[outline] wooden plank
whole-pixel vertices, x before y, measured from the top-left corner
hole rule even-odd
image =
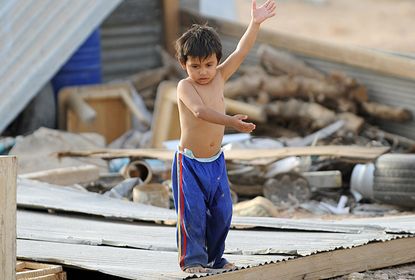
[[[69,131],[76,132],[96,132],[104,135],[108,144],[123,134],[131,128],[131,113],[142,123],[149,126],[150,122],[147,110],[143,112],[139,110],[133,100],[132,96],[134,90],[130,83],[118,83],[115,84],[96,86],[70,87],[63,90],[60,99],[60,127]],[[74,95],[78,101],[72,102]],[[88,107],[87,109],[79,110],[83,107]],[[79,111],[88,112],[83,114]],[[84,119],[88,120],[86,123]]]
[[[275,160],[291,156],[328,156],[342,158],[355,161],[356,162],[365,162],[372,161],[389,150],[389,147],[374,147],[352,146],[328,146],[291,147],[287,147],[275,149],[242,149],[226,150],[224,151],[226,160],[246,160],[271,159]],[[132,150],[126,149],[120,150],[102,149],[104,150],[90,151],[74,151],[60,152],[58,156],[65,157],[88,157],[108,159],[123,157],[148,158],[157,158],[163,160],[172,160],[174,155],[174,151],[162,149],[136,149]]]
[[[17,165],[17,161],[16,157],[6,157],[0,156],[0,219],[1,223],[0,230],[0,279],[9,279],[13,280],[16,279],[15,271],[16,269],[16,187]]]
[[[123,89],[110,91],[107,95],[107,92],[96,92],[95,97],[82,96],[82,93],[72,93],[75,94],[79,94],[84,100],[96,113],[96,118],[88,123],[83,122],[72,110],[67,110],[67,130],[71,132],[95,132],[104,136],[109,144],[110,143],[117,138],[126,132],[131,128],[131,114],[123,98]]]
[[[210,276],[205,279],[237,280],[250,279],[324,279],[344,275],[349,273],[377,269],[401,264],[410,263],[415,260],[415,237],[399,239],[384,242],[378,242],[348,249],[344,249],[312,255],[307,257],[299,258],[262,266],[216,275]]]
[[[16,273],[16,280],[23,279],[37,279],[41,277],[49,276],[47,279],[51,278],[52,279],[50,276],[62,272],[62,266],[58,265],[54,265],[44,264],[32,262],[24,262],[24,271],[20,271]]]
[[[66,272],[61,272],[59,273],[48,275],[36,277],[25,279],[28,280],[67,280]]]
[[[180,14],[179,12],[180,0],[163,0],[163,28],[165,36],[164,39],[165,47],[170,54],[174,56],[175,54],[175,50],[174,46],[175,42],[179,35],[179,28],[180,30],[179,19]]]
[[[152,132],[151,147],[155,148],[159,148],[163,147],[162,142],[173,139],[178,139],[180,136],[180,130],[179,115],[178,108],[176,102],[176,90],[175,83],[171,82],[162,82],[159,86],[157,90],[157,94],[155,106],[154,111],[153,120],[151,128]]]
[[[349,46],[316,40],[278,32],[275,31],[261,30],[257,39],[257,43],[265,43],[278,48],[282,48],[292,52],[340,63],[355,66],[398,77],[415,80],[415,60],[402,57],[384,52],[358,47]],[[182,10],[182,17],[185,22],[193,21],[197,17],[201,23],[208,21],[211,25],[216,27],[220,33],[234,37],[240,38],[246,29],[246,26],[242,24],[213,18],[201,18],[201,16],[190,10]]]
[[[20,178],[30,179],[53,184],[66,186],[83,183],[88,183],[99,179],[99,168],[94,165],[82,165],[84,166],[73,167],[75,166],[69,167],[59,168],[42,171],[27,173],[19,175]]]
[[[59,118],[58,116],[59,129],[66,130],[69,128],[67,126],[68,122],[67,117],[69,109],[69,97],[73,94],[77,94],[83,98],[95,103],[100,102],[94,99],[102,100],[108,97],[109,102],[115,103],[118,108],[117,110],[121,110],[123,113],[127,114],[126,106],[130,107],[131,104],[126,103],[126,99],[122,97],[123,93],[127,93],[130,94],[132,85],[128,82],[119,82],[110,84],[68,87],[64,88],[60,91],[58,103],[59,103]],[[114,116],[116,115],[111,108],[111,112],[110,116],[119,120],[120,116]],[[136,111],[132,111],[133,115],[134,114],[141,120],[145,119],[145,117],[141,115],[137,116]],[[124,122],[124,117],[120,120]],[[119,108],[121,105],[121,109]]]

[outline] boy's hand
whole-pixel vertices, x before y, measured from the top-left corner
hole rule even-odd
[[[243,120],[245,120],[249,117],[246,115],[245,115],[238,114],[231,117],[234,118],[234,125],[231,126],[240,132],[249,133],[253,131],[256,127],[255,124],[251,123],[244,122]]]
[[[277,13],[275,12],[276,6],[274,0],[268,0],[261,6],[257,8],[256,1],[257,0],[252,0],[252,6],[251,13],[252,19],[255,23],[260,24],[267,19],[274,16]]]

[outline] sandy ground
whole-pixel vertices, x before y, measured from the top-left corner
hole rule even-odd
[[[392,51],[408,53],[415,53],[415,34],[414,30],[415,20],[415,0],[409,0],[287,0],[277,0],[277,16],[265,23],[263,28],[291,34],[344,44],[355,45]],[[251,0],[235,0],[237,5],[237,11],[238,20],[243,23],[248,23],[249,19]],[[257,3],[262,3],[266,0],[257,0]]]

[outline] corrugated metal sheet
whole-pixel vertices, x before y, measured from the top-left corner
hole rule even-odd
[[[132,220],[165,222],[167,224],[174,224],[177,218],[174,210],[155,207],[107,197],[95,193],[85,192],[81,192],[73,189],[25,179],[19,179],[17,189],[17,203],[18,207],[41,209],[50,209],[70,212],[87,214],[120,219]],[[346,225],[337,225],[334,227],[332,222],[299,220],[270,218],[264,217],[241,217],[235,216],[232,221],[232,225],[238,228],[250,228],[257,227],[290,230],[300,230],[326,232],[351,233],[358,233],[368,227],[359,225],[354,226]]]
[[[0,44],[1,48],[0,63],[0,132],[4,129],[17,115],[41,88],[53,75],[87,37],[120,2],[120,0],[110,0],[106,1],[94,0],[5,0],[0,4]]]
[[[174,211],[105,197],[101,195],[84,192],[26,180],[19,180],[17,196],[18,207],[31,207],[70,211],[64,215],[50,214],[18,210],[17,215],[17,229],[18,239],[17,254],[19,258],[54,262],[98,271],[131,279],[160,279],[171,277],[179,279],[186,275],[180,272],[177,262],[177,252],[175,252],[175,228],[145,223],[129,222],[133,220],[158,221],[169,220]],[[335,221],[315,220],[298,220],[252,217],[233,217],[233,223],[257,225],[269,229],[253,230],[231,230],[227,242],[227,258],[241,267],[251,267],[293,258],[305,258],[320,252],[331,252],[340,248],[357,248],[376,241],[387,241],[402,237],[412,237],[408,232],[413,232],[414,224],[414,216],[396,218]],[[103,219],[102,216],[129,220],[117,222],[113,219]],[[92,214],[97,216],[77,216],[74,212]]]
[[[157,280],[162,279],[186,279],[194,275],[182,272],[179,267],[177,259],[177,252],[154,251],[104,246],[93,246],[87,245],[27,240],[17,239],[17,257],[19,258],[68,265],[126,278],[127,279],[141,279],[146,280],[153,279]],[[248,267],[258,266],[267,263],[276,262],[290,259],[290,256],[272,255],[224,255],[228,260],[237,264],[240,269]],[[199,274],[202,276],[207,274]]]
[[[136,0],[125,0],[103,23],[101,27],[102,50],[103,78],[107,81],[125,77],[136,73],[142,70],[156,67],[161,65],[161,61],[159,55],[154,47],[163,43],[162,23],[161,17],[162,13],[162,1],[146,0],[134,1]]]
[[[158,251],[177,251],[176,242],[176,231],[175,227],[117,221],[110,221],[97,217],[59,215],[17,210],[17,237],[21,239],[41,240],[66,243],[96,245],[103,245],[134,248]],[[372,226],[362,226],[362,231],[353,233],[318,232],[308,231],[284,231],[271,229],[258,231],[252,230],[231,230],[226,241],[225,254],[250,255],[278,254],[307,256],[319,252],[331,250],[340,247],[348,247],[367,244],[371,240],[383,240],[393,235],[386,234],[384,228],[380,227],[375,231]],[[398,227],[392,219],[391,223],[403,233],[410,225],[402,225]],[[332,224],[333,232],[337,224]],[[319,226],[317,221],[314,227]]]
[[[172,210],[156,207],[150,205],[138,204],[127,201],[112,198],[95,193],[76,191],[70,188],[61,187],[49,184],[23,179],[18,179],[18,185],[17,190],[18,196],[17,201],[18,207],[24,207],[50,209],[61,211],[75,212],[122,219],[132,219],[144,221],[163,221],[173,223],[176,221],[176,213]]]
[[[180,279],[190,275],[182,273],[178,267],[174,227],[156,226],[156,225],[119,222],[108,220],[99,220],[82,216],[60,216],[28,211],[17,211],[17,256],[21,258],[59,263],[98,271],[131,279],[175,279]],[[349,234],[311,232],[273,231],[247,231],[231,230],[226,243],[227,252],[232,254],[225,254],[226,258],[236,264],[239,268],[256,266],[294,258],[303,259],[320,252],[332,252],[340,248],[356,248],[377,241],[383,242],[412,236],[388,234],[384,230],[374,231],[370,227],[361,233]],[[396,223],[390,218],[390,225],[402,232],[407,231],[408,226]],[[378,224],[375,219],[367,219],[367,223]],[[312,273],[312,268],[306,273]]]
[[[298,57],[304,60],[314,67],[328,73],[335,71],[341,71],[354,78],[360,83],[368,88],[369,100],[393,106],[403,107],[411,111],[414,117],[412,121],[405,123],[400,123],[384,121],[378,123],[377,125],[387,131],[401,135],[415,140],[415,80],[405,79],[391,76],[349,65],[342,64],[293,53]],[[221,36],[224,52],[224,57],[227,57],[235,48],[240,38],[222,35]],[[244,62],[244,65],[256,65],[259,61],[256,54],[259,44],[256,44]],[[409,60],[415,58],[405,55]]]

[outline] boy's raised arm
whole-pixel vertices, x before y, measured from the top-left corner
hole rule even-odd
[[[274,0],[268,0],[258,8],[256,4],[256,0],[252,0],[251,15],[251,20],[249,26],[240,40],[235,50],[222,64],[218,66],[218,70],[221,71],[222,76],[225,81],[229,79],[232,74],[237,70],[247,55],[254,44],[260,27],[260,24],[267,19],[274,16],[276,7]]]

